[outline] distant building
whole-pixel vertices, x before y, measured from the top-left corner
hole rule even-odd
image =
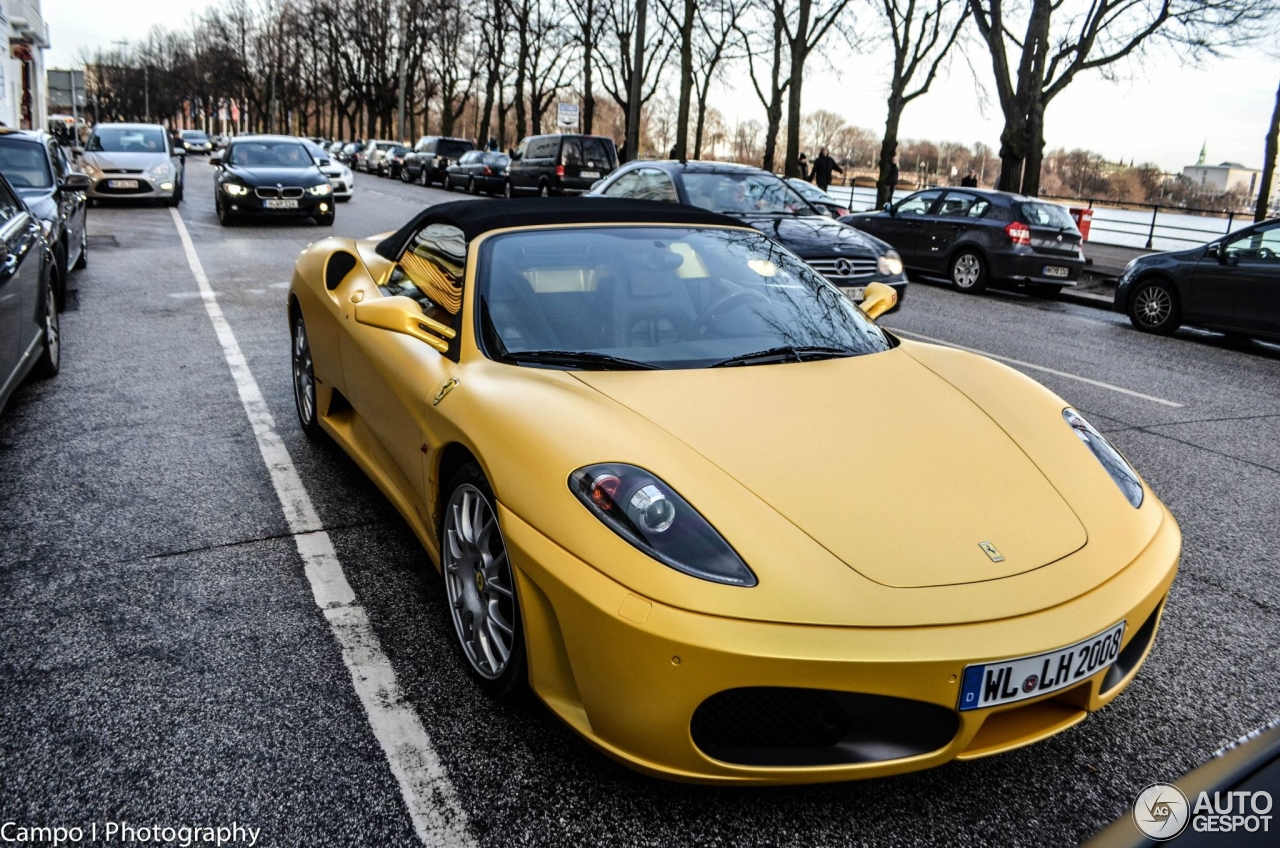
[[[0,59],[0,121],[7,127],[25,129],[44,128],[47,120],[45,81],[44,51],[50,46],[48,27],[42,16],[40,0],[0,0],[0,31],[7,33],[7,54]]]
[[[1202,192],[1209,194],[1222,194],[1235,191],[1243,191],[1251,201],[1257,198],[1262,172],[1258,169],[1250,168],[1238,163],[1224,162],[1217,165],[1206,165],[1206,147],[1202,146],[1198,163],[1183,168],[1183,175],[1199,187]],[[1275,188],[1280,192],[1280,186]]]

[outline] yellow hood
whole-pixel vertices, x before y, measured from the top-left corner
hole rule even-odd
[[[976,403],[900,349],[880,354],[807,363],[660,372],[574,372],[575,377],[673,434],[775,509],[815,541],[866,578],[890,587],[929,587],[993,580],[1027,572],[1067,556],[1085,546],[1087,534],[1078,517],[1022,449]]]

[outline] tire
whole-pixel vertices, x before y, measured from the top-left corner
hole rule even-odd
[[[87,216],[85,226],[82,231],[80,250],[80,254],[72,270],[81,270],[87,267],[88,263],[87,223]]]
[[[66,283],[68,278],[67,257],[66,245],[60,245],[55,252],[54,263],[51,269],[51,279],[50,283],[54,289],[58,312],[64,311],[66,299]]]
[[[510,180],[505,180],[503,187],[503,196],[508,199],[513,199],[515,196],[514,190]]]
[[[223,203],[220,200],[216,205],[216,211],[220,224],[224,227],[232,227],[236,222],[236,218],[230,211],[226,209]]]
[[[446,176],[443,182],[443,186],[446,191],[450,192],[454,192],[454,186],[452,181],[452,177]]]
[[[539,186],[539,196],[544,198],[551,196],[551,191],[549,186],[546,182],[542,182]]]
[[[406,184],[411,183],[411,178],[409,170],[403,166],[402,166],[399,172],[399,177],[402,182]]]
[[[988,274],[985,262],[981,255],[971,250],[962,250],[952,258],[949,268],[949,277],[954,287],[961,292],[973,294],[979,293],[986,289],[988,281]]]
[[[55,290],[52,277],[48,277],[44,289],[44,303],[42,311],[42,322],[44,326],[41,343],[41,352],[31,372],[36,379],[48,379],[57,375],[60,369],[60,323]]]
[[[428,187],[432,184],[429,178],[428,170],[425,166],[420,170],[419,177],[419,183],[424,187]]]
[[[468,195],[476,195],[477,193],[474,177],[468,177],[465,190]]]
[[[1129,298],[1126,311],[1133,326],[1141,331],[1161,335],[1172,334],[1181,324],[1181,316],[1180,303],[1177,292],[1172,284],[1160,279],[1150,279],[1137,281]]]
[[[445,512],[441,527],[441,563],[449,612],[466,669],[483,691],[496,698],[510,698],[523,692],[527,681],[527,663],[520,611],[510,562],[498,522],[493,492],[478,466],[471,463],[460,468],[445,488]]]
[[[318,441],[323,440],[325,434],[318,421],[318,408],[316,399],[314,370],[304,321],[300,309],[294,318],[292,330],[291,357],[295,405],[301,427],[308,437]]]

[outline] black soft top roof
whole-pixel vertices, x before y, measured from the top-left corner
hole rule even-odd
[[[403,227],[377,245],[376,251],[385,258],[397,261],[417,233],[431,223],[449,224],[460,228],[468,241],[493,230],[521,226],[598,223],[603,224],[670,224],[700,226],[747,226],[739,220],[691,206],[657,201],[590,197],[586,198],[543,198],[490,201],[455,201],[427,207]]]

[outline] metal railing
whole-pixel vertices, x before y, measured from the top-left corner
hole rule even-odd
[[[1040,195],[1045,199],[1061,201],[1095,210],[1095,217],[1091,227],[1093,231],[1140,238],[1145,238],[1144,249],[1152,250],[1156,239],[1191,244],[1200,244],[1232,231],[1238,216],[1245,224],[1253,222],[1249,214],[1227,209],[1211,209],[1143,203],[1128,203],[1081,197],[1050,195]],[[1128,220],[1117,217],[1098,218],[1096,213],[1098,209],[1119,212],[1144,212],[1150,209],[1151,215],[1149,221]],[[1186,226],[1193,221],[1222,222],[1220,227],[1198,226]],[[1179,223],[1161,222],[1159,217],[1162,212],[1167,216],[1176,216]]]

